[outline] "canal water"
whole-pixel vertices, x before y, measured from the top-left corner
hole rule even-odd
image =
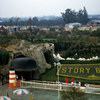
[[[34,100],[61,100],[61,93],[59,93],[59,99],[58,96],[58,91],[51,90],[47,90],[35,89],[30,89],[30,91],[33,95]],[[99,100],[100,100],[100,95],[96,94],[86,94],[86,95],[88,99],[89,100],[96,100],[94,99]]]
[[[33,100],[61,100],[61,92],[59,95],[59,99],[58,96],[58,91],[54,90],[47,90],[39,89],[29,88],[25,88],[28,90],[32,93],[33,97]],[[15,90],[19,88],[11,89],[9,89],[9,84],[5,84],[5,85],[0,86],[0,96],[2,96],[6,95],[6,89],[8,91],[9,97],[13,100],[30,100],[30,94],[28,95],[21,95],[23,96],[18,95],[14,95],[13,92]],[[96,94],[86,94],[86,95],[88,99],[89,100],[96,100],[94,99],[99,100],[100,100],[100,95]]]

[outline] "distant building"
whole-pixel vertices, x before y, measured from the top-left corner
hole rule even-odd
[[[81,23],[75,22],[77,23],[73,23],[65,24],[65,27],[72,28],[77,27],[81,27],[83,25]]]
[[[12,34],[14,32],[19,32],[20,28],[19,26],[11,26],[7,29],[9,30],[9,34]]]
[[[5,28],[2,26],[0,26],[0,31],[3,31]]]
[[[21,25],[20,30],[25,30],[29,29],[30,26],[22,26]],[[32,29],[37,28],[37,26],[31,26]]]
[[[88,24],[93,25],[100,25],[100,20],[92,20],[88,22]]]

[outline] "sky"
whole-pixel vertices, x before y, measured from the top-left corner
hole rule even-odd
[[[0,17],[17,17],[15,16],[20,17],[32,17],[39,16],[37,17],[46,16],[54,15],[57,16],[61,16],[61,12],[63,12],[64,13],[66,9],[70,8],[72,10],[79,11],[79,9],[83,9],[84,5],[89,15],[98,14],[100,14],[100,0],[0,0]]]

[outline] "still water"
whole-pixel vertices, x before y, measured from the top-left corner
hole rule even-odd
[[[59,99],[58,96],[58,91],[51,90],[47,90],[35,89],[30,89],[30,92],[32,92],[34,99],[35,100],[61,100],[61,92],[59,95]],[[96,100],[94,99],[99,100],[100,100],[100,95],[96,94],[86,94],[86,95],[88,99],[89,100]]]

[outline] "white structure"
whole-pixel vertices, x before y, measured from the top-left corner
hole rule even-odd
[[[60,60],[65,60],[65,58],[63,58],[59,55],[61,54],[57,54],[57,58]]]
[[[78,60],[83,61],[95,60],[98,60],[99,59],[97,55],[96,57],[92,56],[94,57],[87,59],[83,58],[79,58]]]
[[[53,55],[53,56],[56,60],[57,56],[54,54]]]
[[[13,32],[17,32],[21,29],[20,28],[19,26],[10,26],[8,27],[9,33],[10,34],[12,34]]]
[[[20,30],[25,30],[29,29],[30,26],[22,26],[21,25]],[[37,26],[31,26],[32,29],[37,28]]]
[[[87,23],[89,24],[99,24],[100,26],[100,20],[92,20]]]
[[[68,58],[70,57],[66,58],[66,60],[76,60],[73,58]]]
[[[53,57],[58,60],[65,60],[65,58],[62,58],[59,53],[58,55],[57,53],[57,57],[54,53],[53,56]]]
[[[65,24],[65,27],[72,28],[74,28],[76,26],[77,27],[81,27],[83,25],[81,23],[75,22],[77,23],[73,23]]]
[[[88,58],[88,59],[85,58],[81,58],[77,59],[77,60],[84,61],[97,60],[99,59],[98,56],[94,57],[94,55],[92,58]],[[75,60],[74,58],[68,58],[70,57],[66,58],[66,60]]]

